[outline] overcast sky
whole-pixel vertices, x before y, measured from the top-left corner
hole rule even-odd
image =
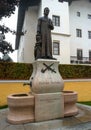
[[[12,14],[11,17],[7,18],[3,18],[0,22],[1,26],[3,24],[8,27],[12,30],[16,30],[17,22],[17,15],[18,9],[16,8],[15,14]],[[15,49],[15,35],[12,35],[11,33],[7,33],[9,34],[6,34],[6,41],[10,42],[11,43],[13,48]],[[17,62],[17,51],[13,51],[15,52],[9,54],[11,58],[12,58],[14,62]]]

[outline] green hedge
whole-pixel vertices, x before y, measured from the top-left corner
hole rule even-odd
[[[33,69],[32,64],[18,63],[9,63],[1,62],[0,65],[0,79],[5,80],[11,79],[12,80],[17,80],[15,79],[21,80],[25,80],[23,79],[27,80],[29,79],[32,73]],[[63,65],[59,65],[59,71],[63,78],[64,79],[70,79],[85,78],[91,78],[91,66],[81,65],[65,65],[61,64]]]
[[[91,66],[83,65],[59,65],[59,71],[64,79],[72,79],[85,78],[91,78]]]
[[[33,68],[32,69],[32,64],[17,63],[9,63],[5,62],[7,63],[3,62],[5,63],[1,62],[0,65],[0,79],[6,79],[4,80],[9,79],[15,80],[18,79],[20,80],[25,79],[29,79],[30,75],[31,76]]]

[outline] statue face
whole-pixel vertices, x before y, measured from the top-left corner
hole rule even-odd
[[[47,6],[44,10],[44,15],[48,15],[49,13],[49,8]]]

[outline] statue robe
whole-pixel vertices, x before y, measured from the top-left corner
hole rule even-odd
[[[52,19],[50,19],[47,17],[42,17],[38,19],[37,33],[41,35],[41,44],[42,42],[41,47],[41,58],[52,58],[52,43],[51,34],[51,30],[53,30],[54,29],[53,24],[51,20]]]

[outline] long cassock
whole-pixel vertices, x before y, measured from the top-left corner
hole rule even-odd
[[[52,20],[47,17],[44,16],[44,17],[39,18],[38,21],[37,29],[37,33],[41,35],[41,43],[42,41],[41,50],[41,58],[52,58],[52,43],[51,34],[51,30],[55,29],[54,28],[53,25]]]

